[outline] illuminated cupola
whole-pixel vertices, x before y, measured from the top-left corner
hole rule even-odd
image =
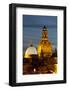
[[[44,26],[42,32],[42,38],[40,39],[44,40],[48,40],[48,30],[46,26]]]

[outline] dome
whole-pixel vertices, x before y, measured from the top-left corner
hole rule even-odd
[[[25,54],[29,54],[29,55],[33,54],[37,54],[37,51],[35,47],[29,47],[29,49],[28,47],[25,53]]]
[[[47,56],[51,56],[52,54],[52,46],[50,42],[48,41],[43,41],[45,42],[41,41],[38,45],[38,51],[39,57],[42,53],[44,57]]]
[[[31,46],[27,48],[25,52],[25,58],[30,58],[30,55],[34,55],[32,54],[37,55],[37,51],[35,47]]]

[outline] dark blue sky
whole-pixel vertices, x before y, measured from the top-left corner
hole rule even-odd
[[[38,42],[39,43],[41,36],[42,29],[45,24],[48,28],[48,37],[50,42],[56,47],[57,47],[57,16],[39,16],[27,15],[23,15],[23,25],[24,23],[23,28],[24,32],[23,30],[24,44],[24,48],[29,46],[30,41],[32,40],[34,46],[37,47]]]

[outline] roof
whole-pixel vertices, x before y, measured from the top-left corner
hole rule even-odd
[[[27,48],[25,54],[32,55],[33,54],[37,54],[37,51],[35,47],[33,46],[31,46]]]

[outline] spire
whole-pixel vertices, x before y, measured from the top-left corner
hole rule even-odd
[[[48,40],[48,28],[44,25],[42,32],[42,40]]]
[[[43,30],[43,31],[47,31],[48,30],[47,26],[44,25]]]

